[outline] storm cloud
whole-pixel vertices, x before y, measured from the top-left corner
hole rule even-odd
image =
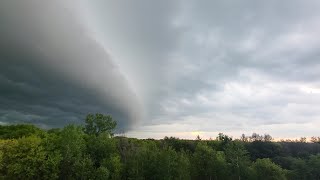
[[[29,1],[2,1],[0,7],[1,14],[0,20],[1,24],[0,63],[0,121],[4,123],[31,122],[46,127],[58,127],[70,123],[78,123],[83,121],[85,114],[99,112],[112,114],[118,122],[122,130],[130,127],[141,118],[142,112],[138,98],[132,90],[118,68],[102,45],[97,42],[88,28],[86,23],[80,18],[80,8],[62,1],[46,2],[35,0]]]
[[[222,132],[238,137],[243,133],[267,133],[280,138],[291,138],[317,135],[320,124],[320,79],[320,62],[319,58],[320,42],[320,3],[316,1],[289,0],[280,2],[275,0],[261,2],[251,1],[155,1],[140,0],[136,1],[91,1],[87,0],[77,1],[41,2],[33,0],[29,2],[3,1],[0,5],[1,36],[0,97],[0,122],[7,123],[26,121],[45,126],[59,126],[71,122],[78,122],[87,112],[103,112],[113,114],[124,129],[130,128],[128,135],[138,137],[150,137],[159,138],[170,135],[186,138],[193,138],[198,134],[205,137],[210,137]]]

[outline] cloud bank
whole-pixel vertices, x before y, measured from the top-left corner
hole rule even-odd
[[[1,93],[0,122],[19,121],[32,121],[49,126],[62,124],[72,120],[76,121],[85,113],[95,111],[109,112],[119,116],[123,127],[136,126],[127,134],[136,137],[150,137],[159,138],[170,135],[188,138],[193,138],[198,134],[208,137],[224,132],[237,137],[244,133],[269,133],[275,137],[286,138],[317,135],[320,124],[319,118],[320,90],[320,69],[319,52],[320,46],[319,1],[290,0],[281,2],[274,0],[262,2],[244,1],[239,2],[231,1],[161,1],[153,2],[144,0],[132,1],[92,1],[84,0],[79,2],[69,1],[61,3],[44,3],[33,0],[31,4],[6,1],[0,3],[1,33]],[[142,124],[135,123],[137,119],[141,119]]]
[[[319,79],[319,67],[318,53],[320,45],[319,32],[319,14],[316,9],[320,6],[317,1],[311,1],[307,3],[298,0],[294,1],[273,1],[261,2],[243,1],[239,2],[229,1],[218,2],[208,1],[192,1],[188,2],[178,1],[164,1],[158,4],[142,0],[131,3],[123,1],[99,1],[91,3],[95,18],[95,27],[101,31],[99,36],[106,41],[110,40],[117,43],[106,45],[111,49],[114,56],[123,64],[129,64],[132,59],[136,64],[129,66],[138,69],[140,73],[125,71],[133,77],[137,77],[142,74],[138,79],[144,83],[139,84],[147,94],[153,94],[146,100],[148,117],[142,126],[131,132],[132,136],[143,137],[149,136],[160,138],[166,135],[194,138],[194,132],[199,132],[206,137],[215,136],[220,132],[225,132],[231,135],[239,136],[243,133],[250,134],[254,132],[269,133],[277,137],[290,138],[315,135],[319,126]],[[141,69],[147,64],[147,70]],[[129,51],[134,46],[134,53]],[[152,82],[146,83],[150,77]]]
[[[61,1],[47,2],[33,0],[29,1],[2,1],[0,5],[1,17],[0,40],[0,87],[0,121],[4,123],[25,122],[31,122],[46,127],[55,127],[64,125],[68,123],[78,123],[83,121],[85,114],[97,112],[112,114],[118,122],[121,129],[126,129],[130,127],[141,118],[140,102],[122,74],[102,45],[96,41],[86,24],[78,13],[82,12],[76,5]]]

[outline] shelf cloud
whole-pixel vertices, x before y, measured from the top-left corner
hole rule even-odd
[[[46,127],[55,127],[64,125],[68,123],[82,123],[86,113],[108,113],[114,116],[122,130],[129,128],[141,118],[140,102],[119,69],[103,46],[94,38],[86,24],[82,22],[73,6],[62,1],[46,2],[37,0],[29,1],[1,1],[0,6],[1,15],[0,42],[0,102],[0,121],[4,123],[27,122],[34,123]]]
[[[196,131],[208,137],[224,132],[230,135],[239,136],[243,133],[268,133],[276,137],[289,138],[296,136],[311,136],[317,133],[320,126],[320,79],[319,51],[320,47],[319,1],[288,0],[282,1],[273,0],[261,2],[245,1],[176,1],[166,0],[157,2],[144,0],[130,1],[109,1],[101,0],[61,1],[45,2],[38,0],[23,2],[5,0],[0,2],[0,123],[31,122],[46,127],[60,126],[72,122],[79,123],[88,112],[110,113],[118,120],[121,128],[131,136],[160,138],[166,135],[193,138]]]

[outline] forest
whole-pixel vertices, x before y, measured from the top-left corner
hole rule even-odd
[[[71,124],[61,128],[45,130],[29,124],[0,125],[0,179],[42,179],[74,179],[85,180],[89,179],[134,180],[242,180],[286,180],[320,180],[320,137],[313,137],[310,142],[304,138],[293,140],[274,141],[270,135],[260,135],[255,133],[249,136],[242,135],[238,140],[221,133],[214,139],[202,140],[200,136],[193,140],[185,140],[173,137],[166,137],[160,140],[150,139],[138,139],[114,135],[117,123],[110,115],[96,114],[89,114],[82,125]]]

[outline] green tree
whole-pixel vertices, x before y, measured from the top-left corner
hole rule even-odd
[[[217,180],[221,180],[226,179],[230,176],[230,172],[226,159],[225,153],[222,151],[217,151],[215,154],[214,161],[215,161],[214,165],[215,163],[214,169],[216,177]]]
[[[175,151],[172,147],[164,147],[166,148],[160,150],[158,158],[158,179],[166,179],[170,180],[177,179],[181,179],[185,180],[190,179],[190,163],[188,158],[185,152],[184,151],[180,152],[181,153]]]
[[[293,176],[288,179],[290,179],[295,180],[293,179],[300,180],[307,180],[308,178],[308,173],[310,169],[310,167],[309,169],[305,160],[300,158],[292,158],[292,159],[291,163],[290,168],[292,171]]]
[[[95,135],[97,136],[102,133],[106,133],[111,135],[112,137],[113,133],[113,132],[117,124],[116,121],[114,121],[110,115],[96,114],[88,114],[85,120],[85,127],[84,129],[85,133],[89,134],[90,135]]]
[[[74,170],[74,174],[72,178],[80,180],[94,179],[96,170],[94,167],[93,162],[89,156],[85,156],[80,158],[76,161],[75,162],[73,166]],[[63,178],[65,178],[64,176]]]
[[[127,159],[126,173],[128,179],[144,179],[153,180],[159,178],[158,174],[159,162],[158,164],[159,149],[156,144],[155,142],[151,141],[142,140],[141,142],[134,142],[137,143],[135,147],[131,150]]]
[[[256,174],[256,179],[263,180],[286,180],[286,172],[278,165],[272,162],[270,159],[266,158],[264,159],[257,159],[255,163],[253,164],[253,168]]]
[[[224,133],[219,133],[217,138],[216,136],[216,139],[219,143],[219,148],[217,149],[221,150],[224,150],[225,146],[229,143],[232,142],[232,138],[227,135],[223,134]]]
[[[259,140],[251,142],[247,146],[248,150],[252,159],[253,160],[267,158],[273,158],[277,156],[279,156],[282,151],[282,147],[280,143],[267,141],[257,141]]]
[[[109,170],[105,167],[101,166],[102,167],[97,168],[95,172],[95,179],[98,180],[105,180],[109,178],[110,174]]]
[[[61,158],[60,154],[53,153],[46,151],[42,144],[41,138],[34,136],[24,137],[19,139],[7,140],[0,140],[0,151],[2,155],[2,163],[3,165],[0,170],[1,173],[4,177],[4,179],[57,179],[58,177],[59,170],[58,168]]]
[[[40,136],[45,134],[45,132],[39,128],[33,125],[29,124],[18,124],[16,125],[12,125],[4,126],[0,125],[0,139],[10,139],[14,138],[16,139],[18,138],[32,136],[30,135]]]
[[[115,139],[110,137],[108,134],[104,133],[103,133],[98,136],[93,135],[89,136],[86,137],[87,141],[86,143],[87,147],[87,154],[89,154],[93,161],[95,166],[97,167],[101,166],[103,160],[104,161],[106,159],[110,159],[110,156],[113,154],[118,153],[117,150],[117,145]]]
[[[318,155],[311,155],[308,161],[308,165],[310,173],[310,177],[308,178],[318,180],[320,179],[320,154],[316,154]]]
[[[250,169],[247,168],[250,166],[250,161],[248,155],[248,153],[243,144],[241,141],[230,141],[225,145],[225,149],[226,159],[228,163],[233,176],[234,176],[235,179],[249,179]]]
[[[86,148],[84,137],[84,134],[81,127],[73,125],[69,125],[64,128],[63,129],[60,134],[59,145],[60,150],[63,158],[60,165],[60,177],[62,177],[65,179],[72,179],[76,177],[78,167],[84,157],[84,153]]]
[[[191,178],[190,169],[191,171],[191,164],[188,156],[186,152],[184,151],[182,151],[178,153],[178,157],[177,162],[175,169],[174,179],[179,180],[187,180]]]
[[[194,178],[199,179],[204,179],[202,180],[209,179],[213,179],[215,175],[214,172],[214,153],[213,149],[206,145],[208,144],[205,143],[198,143],[194,155],[193,153],[192,168],[193,166],[192,170]]]
[[[123,166],[121,162],[120,156],[117,154],[115,153],[111,155],[110,154],[109,158],[105,158],[102,163],[102,167],[104,167],[108,169],[110,177],[111,180],[119,180],[121,179],[122,167]]]

